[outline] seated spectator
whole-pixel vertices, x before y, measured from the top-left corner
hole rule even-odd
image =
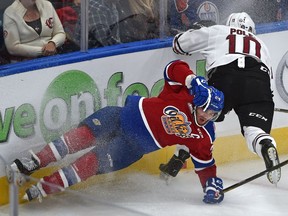
[[[10,63],[9,56],[9,55],[6,48],[4,44],[3,34],[2,25],[0,28],[0,65],[2,65]]]
[[[3,28],[3,14],[6,7],[9,6],[9,4],[6,6],[7,2],[2,2],[1,0],[0,7],[0,65],[2,65],[10,63],[9,57],[8,57],[9,55],[6,48],[4,43]]]
[[[88,10],[89,25],[88,28],[88,39],[89,43],[87,47],[91,48],[100,47],[141,40],[157,38],[159,37],[159,18],[156,6],[157,1],[151,0],[113,0],[109,1],[101,0],[90,0]],[[81,28],[81,20],[78,19],[74,32],[70,33],[68,30],[68,35],[73,35],[75,43],[79,45],[80,44]],[[76,5],[77,0],[73,0]],[[79,11],[79,17],[80,15],[80,9]]]
[[[73,35],[75,31],[75,27],[77,22],[80,17],[79,18],[78,14],[80,11],[80,4],[81,0],[50,0],[56,11],[66,34],[66,40],[62,47],[63,47],[63,52],[71,52],[79,50],[81,48],[76,44],[74,43],[73,39]]]
[[[169,27],[173,30],[185,31],[189,29],[190,25],[199,20],[197,13],[197,8],[195,7],[191,7],[189,4],[189,0],[169,0],[168,9],[168,19]]]
[[[6,64],[9,63],[9,59],[7,59],[6,48],[4,44],[3,31],[3,27],[4,26],[0,25],[0,65]]]
[[[50,2],[45,0],[15,0],[5,11],[3,16],[4,40],[8,51],[11,56],[11,62],[21,61],[43,56],[49,56],[57,53],[57,48],[61,47],[65,41],[66,35],[58,16],[54,8]]]
[[[158,7],[155,6],[158,1],[150,0],[122,0],[121,3],[122,8],[119,12],[119,24],[120,38],[122,43],[144,40],[149,39],[159,38],[159,16]]]
[[[90,48],[107,46],[116,44],[120,44],[119,29],[119,20],[118,11],[121,7],[119,0],[89,0],[88,15],[89,22],[88,29],[88,47]],[[80,45],[81,30],[81,19],[78,19],[74,32],[69,33],[69,35],[73,36],[73,40],[76,44]],[[81,15],[81,10],[79,10],[79,18]]]
[[[81,0],[60,0],[62,3],[62,7],[59,6],[61,5],[58,1],[58,6],[56,9],[56,11],[62,24],[65,31],[66,33],[66,29],[69,32],[74,31],[74,29],[79,17],[78,15],[80,8],[80,4]]]
[[[179,31],[185,31],[189,29],[193,24],[193,23],[197,22],[201,20],[209,20],[213,21],[219,25],[220,19],[220,15],[218,7],[221,2],[213,0],[214,1],[194,0],[169,0],[168,7],[168,23],[170,27],[172,36]]]

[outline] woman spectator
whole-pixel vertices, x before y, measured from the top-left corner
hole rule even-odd
[[[58,16],[54,8],[50,2],[45,0],[16,0],[4,11],[3,23],[5,44],[9,53],[11,56],[11,62],[16,62],[43,56],[48,56],[56,54],[58,49],[65,41],[66,35]]]

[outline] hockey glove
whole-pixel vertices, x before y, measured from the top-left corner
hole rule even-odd
[[[183,165],[188,158],[190,157],[190,153],[182,149],[180,149],[178,155],[179,156],[173,155],[172,157],[167,164],[160,164],[159,168],[161,172],[161,173],[166,174],[173,177],[177,177],[176,176],[179,172],[183,166]],[[161,178],[161,175],[160,176]]]
[[[206,184],[204,190],[205,195],[204,196],[203,202],[207,203],[208,204],[213,204],[222,202],[224,198],[224,193],[222,192],[223,188],[223,180],[217,177],[212,177],[214,178],[209,178],[206,182]]]
[[[209,97],[211,97],[209,86],[205,78],[200,76],[197,76],[193,78],[191,82],[190,94],[194,95],[194,97],[193,101],[194,105],[200,107],[204,106],[207,102]]]

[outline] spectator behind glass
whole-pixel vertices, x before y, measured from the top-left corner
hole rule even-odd
[[[81,0],[50,0],[56,10],[57,13],[61,22],[66,33],[69,32],[70,32],[74,31],[76,23],[77,23],[79,17],[78,14],[80,10],[80,6]],[[56,8],[55,6],[56,4]]]
[[[4,21],[3,25],[4,31],[4,38],[7,49],[11,56],[11,62],[14,62],[26,60],[42,56],[48,56],[56,54],[58,49],[65,41],[66,35],[63,29],[62,25],[54,8],[50,2],[45,0],[16,0],[4,11]]]
[[[201,20],[209,20],[213,21],[219,25],[220,19],[220,15],[218,7],[220,6],[222,2],[218,0],[209,1],[199,0],[169,0],[168,7],[168,23],[170,27],[172,35],[179,31],[185,31],[191,28],[194,23]]]
[[[89,0],[88,11],[88,17],[89,21],[88,30],[88,47],[90,48],[107,46],[116,44],[120,44],[119,29],[119,21],[118,8],[122,8],[121,7],[118,0]],[[74,32],[69,33],[70,36],[74,35],[73,39],[76,44],[80,46],[81,28],[81,19],[78,19]],[[81,16],[81,12],[79,9],[79,17]]]
[[[66,34],[66,40],[65,42],[62,46],[62,51],[66,53],[76,51],[80,49],[80,47],[76,44],[75,44],[73,39],[74,37],[73,35],[75,31],[75,27],[77,22],[79,18],[78,14],[80,10],[80,6],[81,0],[49,0],[52,4],[54,7],[61,22],[63,27]]]
[[[8,58],[6,47],[1,43],[4,42],[3,35],[2,25],[0,28],[0,43],[1,41],[0,50],[0,65],[2,65],[10,63],[9,56]]]
[[[3,18],[4,10],[11,4],[10,1],[11,0],[1,0],[0,3],[0,65],[6,64],[9,63],[9,58],[7,58],[7,51],[4,43],[3,30]]]
[[[159,38],[159,16],[158,9],[155,4],[159,1],[154,2],[154,0],[122,0],[121,5],[122,9],[119,12],[119,24],[120,38],[122,43],[124,43],[142,40],[150,39]]]
[[[276,0],[278,8],[276,16],[277,21],[281,21],[288,20],[288,0]]]
[[[195,7],[191,7],[189,4],[189,0],[169,0],[168,9],[168,22],[171,29],[179,30],[181,31],[185,31],[190,28],[189,27],[190,25],[199,20],[197,13],[197,8]]]

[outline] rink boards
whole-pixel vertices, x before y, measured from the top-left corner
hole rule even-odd
[[[76,126],[84,117],[105,106],[122,106],[128,94],[137,94],[147,97],[157,96],[163,87],[163,71],[168,62],[180,58],[188,62],[192,69],[199,75],[205,76],[205,62],[200,55],[186,56],[179,56],[173,53],[170,47],[164,47],[156,48],[139,51],[128,51],[121,47],[122,54],[110,56],[95,57],[90,53],[76,53],[74,57],[71,53],[71,63],[55,65],[47,68],[37,68],[40,64],[45,65],[44,58],[40,61],[39,65],[27,64],[26,70],[21,64],[17,65],[9,71],[1,70],[2,76],[0,80],[1,89],[0,94],[1,127],[0,140],[0,153],[8,163],[21,156],[28,153],[30,149],[37,150],[53,139],[69,129]],[[218,164],[239,160],[258,158],[248,151],[244,138],[240,134],[238,119],[232,112],[222,124],[216,125],[217,137],[214,149],[214,156]],[[288,38],[288,31],[259,35],[271,51],[272,65],[275,69],[272,84],[274,92],[275,107],[288,109],[287,94],[287,76],[283,76],[286,80],[276,84],[277,77],[287,74],[288,43],[281,43]],[[159,173],[158,168],[159,164],[167,161],[173,153],[174,148],[167,148],[144,156],[138,163],[118,173],[137,171],[141,171],[153,174]],[[288,114],[275,112],[272,134],[277,142],[279,154],[287,154]],[[0,205],[8,202],[8,185],[5,178],[4,163],[0,163]],[[34,177],[40,177],[49,173],[58,167],[52,167],[36,173]],[[98,181],[101,177],[92,178],[86,181],[90,184]],[[60,58],[56,57],[46,58],[51,62],[57,62]],[[59,113],[55,114],[52,113],[56,106]],[[191,161],[186,166],[192,168]]]

